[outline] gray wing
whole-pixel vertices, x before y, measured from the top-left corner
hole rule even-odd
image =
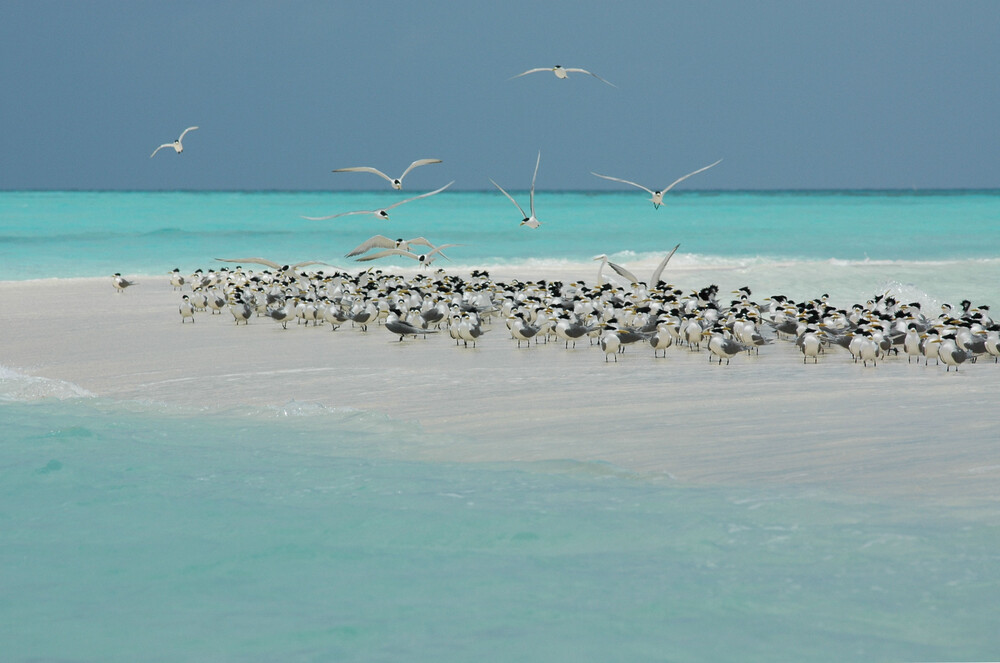
[[[311,265],[321,265],[325,266],[336,267],[325,262],[314,260],[309,261],[305,261],[293,264],[290,267],[291,270],[297,270],[300,268]]]
[[[217,261],[227,262],[261,264],[276,270],[280,270],[282,266],[272,261],[257,257],[250,257],[252,258],[230,259],[226,259],[216,258]]]
[[[365,172],[375,174],[383,178],[392,184],[393,180],[391,178],[381,171],[371,167],[351,167],[349,168],[336,169],[331,172]]]
[[[407,243],[411,245],[422,245],[431,248],[435,246],[423,237],[421,236],[419,237],[407,240]]]
[[[455,246],[459,246],[461,244],[444,244],[434,248],[426,254],[426,257],[430,257],[437,253],[439,253],[444,257],[449,260],[451,260],[443,253],[443,249]]]
[[[316,217],[302,216],[303,219],[314,221],[321,221],[345,216],[361,214],[377,214],[377,210],[360,210],[358,211],[354,211],[342,213],[321,217]]]
[[[419,159],[410,164],[407,168],[399,178],[401,182],[409,172],[415,168],[420,166],[437,163],[441,163],[441,159]]]
[[[521,73],[517,75],[513,76],[507,80],[512,80],[519,77],[538,72],[547,71],[552,71],[552,67],[544,67],[540,68],[534,68]]]
[[[675,186],[681,182],[694,175],[702,172],[716,165],[722,161],[721,159],[709,165],[692,172],[676,180],[663,190],[663,194],[669,191]]]
[[[392,209],[406,203],[419,199],[428,197],[440,193],[452,185],[454,181],[452,181],[440,188],[433,191],[409,198],[384,208],[387,210]]]
[[[612,262],[608,261],[608,265],[617,273],[623,277],[629,280],[631,283],[635,284],[639,283],[637,277],[624,267]]]
[[[644,190],[647,191],[650,195],[654,195],[654,192],[646,187],[634,182],[619,178],[604,175],[591,171],[593,175],[605,179],[618,182],[625,183]]]
[[[346,254],[346,257],[353,257],[365,253],[373,248],[395,248],[396,244],[394,240],[382,235],[375,235],[356,247]]]
[[[577,72],[586,74],[590,75],[607,84],[613,87],[618,87],[613,84],[599,76],[589,71],[583,69],[577,68],[566,68],[565,71],[568,72]]]
[[[671,258],[679,247],[681,244],[677,244],[660,263],[654,271],[651,277],[650,286],[655,286],[660,280],[662,272]]]
[[[494,181],[490,177],[490,181],[515,205],[522,215],[522,217],[528,217],[520,206],[515,199]]]
[[[536,167],[534,171],[530,193],[529,204],[531,215],[534,216],[535,214],[534,205],[534,201],[535,183],[540,162],[540,150],[536,162]]]
[[[405,251],[398,249],[389,249],[375,253],[363,256],[357,259],[358,262],[370,261],[394,255],[400,255],[412,258],[412,259],[419,260],[419,256],[410,252]]]

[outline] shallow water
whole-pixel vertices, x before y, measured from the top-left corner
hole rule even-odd
[[[65,661],[594,660],[983,660],[997,655],[993,607],[1000,580],[1000,517],[989,504],[972,509],[912,503],[867,490],[865,496],[780,485],[689,485],[662,474],[639,475],[610,465],[576,460],[508,464],[429,462],[418,451],[439,444],[504,445],[501,431],[474,440],[442,439],[409,422],[366,411],[288,402],[253,408],[185,408],[151,401],[151,393],[124,402],[97,397],[76,385],[32,376],[25,367],[0,368],[0,641],[5,661]],[[540,231],[518,229],[509,202],[497,193],[451,192],[400,208],[390,224],[311,225],[297,217],[389,204],[399,193],[170,193],[2,192],[0,196],[0,280],[102,276],[115,272],[153,275],[211,267],[214,257],[267,257],[281,262],[316,258],[343,265],[340,255],[375,232],[456,243],[448,269],[486,267],[518,272],[557,267],[596,278],[595,254],[606,253],[644,275],[679,241],[667,278],[684,287],[750,285],[760,296],[780,291],[800,299],[826,293],[841,307],[886,291],[930,306],[963,298],[1000,306],[1000,194],[994,192],[924,193],[683,193],[658,211],[634,193],[539,193]]]
[[[996,650],[992,608],[1000,580],[1000,527],[963,517],[961,511],[783,490],[684,486],[662,476],[640,476],[598,463],[559,462],[499,465],[431,463],[408,460],[403,442],[420,431],[383,417],[297,407],[211,412],[82,398],[3,402],[6,433],[2,446],[0,531],[1,619],[7,660],[174,661],[473,660],[595,660],[954,660],[987,658]]]

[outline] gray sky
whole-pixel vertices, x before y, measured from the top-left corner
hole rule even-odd
[[[397,175],[415,158],[437,157],[446,163],[415,170],[406,181],[408,191],[429,190],[454,179],[456,189],[485,189],[490,176],[509,189],[527,189],[538,150],[542,152],[539,189],[623,189],[590,175],[591,170],[657,187],[722,157],[724,163],[681,184],[684,189],[1000,188],[1000,2],[834,2],[729,0],[637,2],[607,0],[467,2],[279,2],[198,0],[191,2],[5,0],[0,6],[0,189],[359,189],[388,187],[382,180],[365,174],[331,174],[333,168],[365,165]],[[546,72],[507,80],[528,68],[557,65],[589,69],[618,87],[579,74],[563,81]],[[182,156],[164,149],[152,160],[149,153],[191,124],[202,127],[186,137]]]

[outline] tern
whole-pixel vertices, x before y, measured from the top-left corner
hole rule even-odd
[[[357,259],[358,262],[370,261],[394,255],[399,255],[411,258],[418,261],[422,266],[428,266],[436,259],[435,254],[439,254],[448,259],[443,253],[443,249],[459,245],[457,244],[445,244],[437,247],[432,247],[432,250],[424,254],[416,254],[412,252],[394,248],[363,256]]]
[[[366,214],[370,214],[385,220],[389,219],[388,211],[409,202],[419,199],[428,197],[440,193],[452,185],[453,181],[438,189],[403,200],[381,209],[373,210],[361,210],[342,213],[321,217],[314,217],[302,216],[305,220],[319,221],[331,219],[349,215]]]
[[[376,235],[371,237],[364,242],[347,253],[345,257],[352,257],[363,254],[374,248],[391,249],[399,249],[405,251],[410,251],[414,245],[422,245],[431,248],[435,248],[432,244],[422,236],[407,240],[400,238],[394,240],[382,235]]]
[[[182,141],[185,135],[189,132],[198,129],[198,126],[192,126],[183,131],[179,138],[170,143],[165,143],[159,146],[150,156],[151,158],[161,149],[168,147],[173,148],[177,154],[183,153],[183,149]]]
[[[519,225],[526,225],[530,228],[535,229],[539,227],[541,223],[535,216],[534,202],[535,182],[540,161],[540,151],[539,151],[530,191],[529,198],[529,202],[530,216],[526,214],[514,198],[501,187],[494,180],[490,179],[491,182],[514,204],[524,217]]]
[[[519,77],[534,73],[549,71],[553,73],[558,79],[568,79],[568,73],[580,73],[589,75],[613,87],[617,86],[591,72],[581,68],[565,68],[559,65],[551,67],[541,67],[528,70],[512,77],[507,80],[512,80]]]
[[[720,163],[721,159],[709,165],[687,174],[676,180],[664,189],[655,191],[637,183],[623,179],[604,175],[591,171],[593,175],[605,179],[628,184],[646,191],[651,195],[650,201],[654,204],[654,208],[658,209],[663,202],[663,196],[678,184],[690,177],[694,175],[702,172]]]
[[[300,268],[311,265],[322,265],[330,267],[335,267],[324,262],[315,260],[299,262],[291,265],[287,264],[283,265],[260,257],[247,257],[249,258],[230,259],[216,258],[217,261],[239,263],[247,263],[264,265],[278,272],[289,271],[295,272]]]
[[[382,177],[388,181],[394,189],[399,190],[402,188],[402,181],[410,171],[416,167],[443,162],[439,159],[418,159],[410,164],[402,174],[397,178],[393,179],[378,169],[371,167],[353,167],[336,169],[331,172],[363,172],[372,173]]]
[[[136,281],[130,281],[122,277],[120,273],[115,273],[112,277],[113,281],[113,285],[116,290],[120,293],[124,292],[126,288],[136,284]]]

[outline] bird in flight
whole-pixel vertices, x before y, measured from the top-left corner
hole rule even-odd
[[[376,168],[370,167],[353,167],[336,169],[331,172],[363,172],[372,173],[382,177],[388,181],[394,189],[400,190],[402,186],[402,181],[410,171],[417,167],[430,164],[441,163],[441,159],[420,159],[415,161],[397,178],[392,178]]]
[[[313,217],[303,216],[304,219],[316,221],[326,220],[344,216],[362,214],[370,214],[385,220],[389,219],[388,211],[394,208],[415,200],[428,197],[439,193],[443,191],[453,184],[453,181],[438,189],[403,200],[381,209],[371,210],[360,210],[342,213],[321,217]]]
[[[579,68],[565,68],[559,65],[551,67],[541,67],[528,70],[512,77],[509,80],[530,74],[539,72],[550,71],[559,79],[567,79],[569,73],[581,73],[589,75],[613,87],[618,87],[597,75],[587,70]]]
[[[397,249],[405,251],[410,251],[414,245],[422,245],[431,248],[435,248],[432,244],[422,236],[407,240],[400,238],[395,240],[380,234],[371,237],[364,242],[347,253],[345,257],[353,257],[367,252],[374,248],[391,249]]]
[[[529,228],[536,229],[542,224],[535,216],[534,202],[535,186],[535,182],[540,161],[540,151],[539,151],[530,191],[529,198],[529,203],[530,215],[526,214],[514,198],[492,179],[489,180],[514,204],[524,217],[520,224],[528,226]]]
[[[177,154],[182,153],[184,149],[182,143],[184,137],[188,132],[199,129],[199,126],[192,126],[183,131],[179,138],[170,143],[165,143],[156,148],[150,156],[151,159],[160,150],[167,147],[173,148]]]
[[[721,159],[714,163],[687,174],[673,182],[664,189],[655,191],[637,183],[623,179],[599,174],[595,172],[591,171],[593,175],[605,179],[628,184],[646,191],[652,196],[650,199],[656,209],[663,203],[663,196],[681,182],[694,175],[702,172],[720,163]]]

